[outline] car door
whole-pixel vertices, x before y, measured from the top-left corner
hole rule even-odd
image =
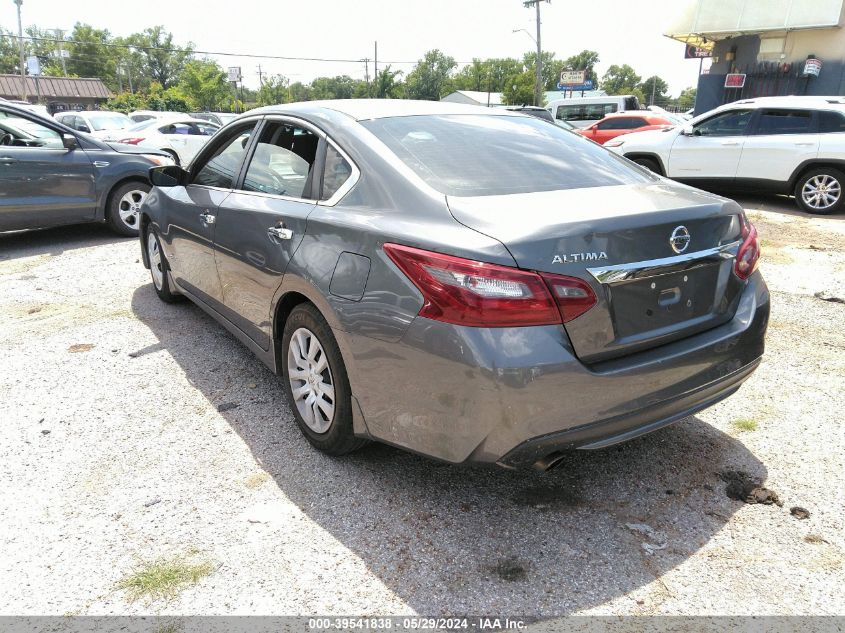
[[[795,169],[805,161],[813,159],[818,155],[820,142],[815,114],[812,110],[775,108],[766,108],[760,110],[750,135],[746,138],[736,176],[738,181],[745,180],[770,180],[784,183],[788,182]]]
[[[681,180],[710,179],[732,184],[736,176],[749,125],[754,111],[750,109],[731,109],[716,114],[695,124],[692,129],[692,134],[678,134],[671,148],[667,168],[667,176]]]
[[[90,157],[80,148],[66,149],[63,144],[61,128],[55,128],[21,114],[0,108],[0,197],[0,231],[47,227],[95,220],[96,194],[94,168]]]
[[[259,120],[255,119],[239,125],[206,149],[192,166],[188,182],[183,191],[173,191],[168,209],[167,227],[162,227],[172,273],[177,283],[199,299],[219,310],[223,304],[223,296],[215,262],[213,242],[217,225],[218,210],[221,204],[230,194],[237,180],[249,148],[253,133]]]
[[[317,205],[312,192],[315,175],[320,168],[317,158],[323,141],[320,130],[296,120],[282,117],[268,117],[259,131],[240,184],[220,206],[215,239],[215,254],[227,316],[263,349],[269,349],[272,328],[271,307],[274,294],[280,285],[287,266],[305,235],[307,218]]]

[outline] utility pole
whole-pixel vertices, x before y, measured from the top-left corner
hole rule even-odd
[[[367,96],[370,97],[371,95],[370,91],[369,68],[368,63],[369,65],[369,58],[364,58],[365,68],[365,81],[367,85]]]
[[[537,57],[535,67],[536,72],[535,83],[535,105],[542,107],[542,85],[542,57],[541,34],[541,21],[540,2],[544,0],[524,0],[523,4],[525,8],[535,7],[536,15],[536,33]],[[545,0],[547,3],[551,0]]]
[[[59,29],[55,29],[56,34],[56,38],[58,41],[58,49],[59,55],[63,70],[63,76],[67,77],[66,61],[64,56],[63,43],[63,30]]]
[[[378,44],[375,40],[374,47],[374,79],[376,83],[376,98],[378,98]]]
[[[257,73],[259,77],[259,83],[262,88],[263,86],[263,73],[261,65],[259,63],[258,67],[258,71]]]
[[[27,98],[26,75],[25,58],[24,43],[22,27],[21,10],[22,0],[13,0],[17,7],[18,28],[19,34],[20,66],[21,84],[21,100],[26,102]]]

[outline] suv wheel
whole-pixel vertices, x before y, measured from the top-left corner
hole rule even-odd
[[[658,175],[662,175],[660,168],[656,160],[649,158],[643,157],[641,158],[633,158],[633,162],[645,168]]]
[[[799,207],[806,212],[816,214],[831,214],[842,210],[845,199],[843,195],[843,186],[845,186],[845,174],[838,170],[830,168],[815,168],[802,175],[796,184],[795,195]]]
[[[141,207],[152,186],[142,181],[131,181],[121,185],[112,191],[109,200],[109,205],[107,218],[110,228],[120,235],[137,237],[139,233],[140,211]]]
[[[354,437],[352,427],[351,393],[346,372],[339,348],[327,322],[313,305],[306,303],[295,307],[286,321],[282,341],[282,355],[284,370],[284,389],[299,428],[314,447],[330,455],[340,455],[348,453],[364,445],[367,441]]]

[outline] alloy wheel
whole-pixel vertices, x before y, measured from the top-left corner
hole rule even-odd
[[[129,227],[134,229],[138,229],[139,212],[148,192],[140,190],[132,190],[125,193],[118,203],[118,211],[121,221]]]
[[[296,330],[291,337],[287,358],[287,373],[294,402],[305,424],[315,433],[322,434],[328,431],[334,419],[335,407],[335,387],[325,351],[314,333],[304,327]]]
[[[839,201],[842,194],[841,185],[839,181],[831,175],[820,174],[814,176],[806,181],[802,188],[801,194],[803,202],[809,207],[819,210],[829,209]]]
[[[147,250],[152,278],[154,284],[157,290],[161,290],[163,285],[164,269],[163,270],[162,258],[157,238],[152,231],[149,231],[147,238]]]

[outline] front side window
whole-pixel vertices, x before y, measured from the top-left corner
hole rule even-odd
[[[0,111],[0,146],[22,147],[52,149],[63,149],[62,136],[54,130],[31,120]]]
[[[760,135],[806,134],[812,132],[812,112],[799,110],[762,110],[759,119],[755,134]]]
[[[183,123],[175,123],[166,125],[159,128],[159,132],[163,134],[178,135],[187,135],[191,134],[191,125]]]
[[[232,187],[239,168],[244,158],[249,141],[255,127],[256,123],[250,123],[233,131],[217,148],[205,163],[201,165],[192,180],[192,184],[228,189]]]
[[[352,168],[348,161],[341,155],[339,151],[329,144],[326,153],[321,200],[326,200],[332,197],[340,188],[352,175]]]
[[[616,117],[602,122],[597,125],[598,129],[603,130],[622,130],[640,127],[642,119],[637,119],[630,117]]]
[[[453,196],[480,196],[561,190],[654,182],[654,177],[629,166],[627,162],[587,139],[567,132],[536,118],[486,114],[389,117],[360,122],[423,180],[440,193]]]
[[[315,162],[319,137],[308,130],[289,123],[279,122],[269,122],[262,130],[244,179],[243,190],[299,198],[310,197],[309,186],[309,176]]]
[[[694,126],[694,134],[700,136],[736,136],[744,134],[751,119],[753,112],[752,110],[731,110],[729,111],[720,113],[701,122]]]

